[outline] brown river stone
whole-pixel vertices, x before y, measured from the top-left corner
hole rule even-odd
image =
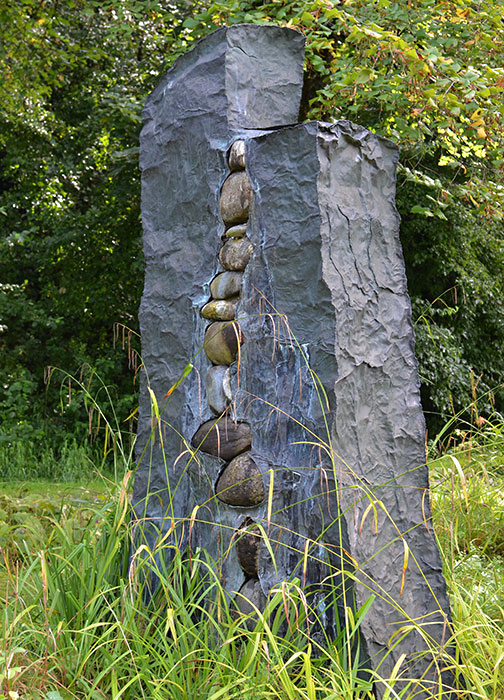
[[[248,453],[243,453],[235,457],[225,468],[218,479],[215,490],[218,498],[223,502],[234,506],[251,507],[255,506],[263,501],[265,496],[265,491],[262,476],[256,464],[250,457]]]
[[[259,528],[255,527],[253,519],[247,518],[243,524],[237,532],[237,537],[235,547],[238,560],[240,566],[245,573],[253,577],[257,576],[258,571],[259,551],[259,547],[261,540],[261,534]]]
[[[235,317],[236,308],[238,301],[238,299],[232,301],[228,300],[212,300],[203,306],[201,313],[203,317],[210,320],[225,321],[233,320]]]
[[[245,141],[241,140],[236,140],[233,144],[230,150],[228,163],[231,170],[236,171],[245,170]]]
[[[240,292],[243,274],[241,272],[231,271],[227,271],[217,275],[210,284],[210,291],[212,298],[216,300],[227,299],[237,296]]]
[[[248,175],[243,171],[231,173],[222,186],[220,201],[220,212],[224,223],[229,225],[243,223],[247,221],[249,216],[249,210],[252,200],[252,189]]]
[[[239,344],[244,341],[237,323],[230,323],[221,321],[217,321],[209,325],[205,332],[204,341],[204,348],[207,356],[214,365],[229,365],[233,363],[237,356]]]
[[[240,271],[244,270],[249,261],[253,248],[249,238],[245,236],[243,238],[239,239],[230,238],[221,249],[219,255],[219,259],[222,265],[226,270],[235,271]]]
[[[226,417],[220,419],[207,421],[201,425],[192,438],[192,446],[202,451],[215,456],[220,457],[225,460],[230,460],[240,453],[251,447],[251,435],[250,424],[243,422],[237,423]]]

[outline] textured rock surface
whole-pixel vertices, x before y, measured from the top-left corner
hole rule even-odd
[[[263,473],[274,469],[275,483],[272,509],[276,514],[270,535],[283,541],[289,528],[303,537],[287,536],[291,545],[302,552],[304,537],[317,539],[324,530],[325,554],[309,561],[308,583],[324,578],[323,558],[334,572],[354,566],[338,547],[342,545],[358,564],[358,585],[342,584],[343,597],[354,595],[358,606],[364,605],[374,585],[378,595],[362,622],[363,643],[372,665],[385,656],[392,634],[409,620],[429,618],[428,633],[441,644],[445,638],[448,606],[439,553],[424,519],[430,517],[427,493],[428,479],[424,446],[425,427],[421,407],[406,282],[398,234],[399,218],[394,204],[397,151],[390,143],[346,121],[335,125],[305,124],[261,135],[247,141],[247,170],[259,193],[247,229],[254,251],[244,275],[239,313],[245,337],[236,406],[245,406],[245,396],[265,397],[266,401],[253,401],[237,417],[250,422],[253,438],[251,456]],[[277,576],[273,571],[266,548],[260,547],[259,577],[264,591],[293,571],[293,551],[280,546],[276,552]],[[392,649],[379,670],[389,674],[402,652],[410,658],[426,648],[420,634],[412,632]],[[307,360],[326,391],[327,403],[321,399],[306,368]],[[363,522],[367,507],[377,502],[378,528],[371,515]],[[405,543],[411,552],[402,590]],[[422,673],[430,663],[428,655],[417,662]],[[317,434],[321,449],[314,449],[312,436]],[[336,491],[339,485],[340,512]]]
[[[187,518],[195,505],[205,505],[205,517],[193,526],[191,544],[207,549],[229,592],[240,590],[262,606],[273,584],[302,573],[304,551],[309,557],[304,583],[328,634],[336,635],[338,612],[324,606],[322,581],[331,574],[342,590],[340,607],[364,604],[374,586],[379,594],[361,623],[363,660],[375,667],[383,660],[392,634],[412,619],[429,619],[428,635],[442,643],[448,607],[439,554],[424,518],[429,518],[422,418],[405,276],[398,236],[398,218],[394,203],[397,150],[389,143],[345,121],[334,125],[309,124],[266,130],[296,121],[301,92],[302,38],[294,32],[281,28],[238,25],[215,32],[176,62],[147,101],[141,140],[142,200],[146,278],[140,313],[144,374],[142,380],[137,448],[140,459],[133,493],[137,515],[148,519],[144,531],[151,545],[174,521]],[[222,447],[236,428],[235,420],[249,434],[239,446],[274,483],[269,536],[275,544],[276,573],[266,547],[259,541],[256,577],[246,582],[237,558],[229,555],[232,534],[240,527],[243,510],[226,506],[215,494],[215,483],[237,446],[224,454]],[[221,220],[220,205],[230,176],[228,152],[236,138],[245,141],[245,162],[254,194],[246,229],[234,236]],[[238,364],[234,324],[207,324],[199,312],[209,297],[209,285],[219,271],[219,255],[223,268],[244,271],[237,314],[244,339]],[[220,420],[218,437],[203,380],[212,365],[228,365],[233,387],[232,416]],[[387,675],[402,653],[419,667],[411,671],[421,675],[431,662],[420,634],[412,632],[393,648],[379,669]],[[161,428],[166,462],[157,440],[150,441],[152,420],[146,374],[163,411]],[[182,375],[192,357],[194,368],[164,404],[162,398]],[[253,520],[267,521],[267,502],[254,506]],[[199,444],[210,430],[203,449],[191,457],[186,443]],[[345,581],[345,573],[358,562],[358,583]],[[222,340],[223,349],[209,353],[210,334]],[[308,363],[319,379],[328,401],[316,389]],[[401,589],[405,544],[411,553]],[[233,267],[237,250],[246,250],[239,267]],[[378,528],[375,523],[371,502],[375,503]],[[177,488],[168,489],[166,474]]]
[[[245,507],[252,507],[257,505],[263,501],[265,496],[265,490],[261,474],[257,466],[247,452],[237,456],[226,466],[216,485],[216,494],[220,500],[231,505]]]
[[[138,460],[133,497],[138,518],[146,518],[143,532],[150,546],[171,527],[171,515],[181,520],[191,514],[190,504],[215,498],[214,486],[223,465],[219,458],[201,453],[198,464],[186,454],[186,442],[213,413],[206,400],[203,379],[211,363],[202,349],[206,324],[199,311],[209,297],[208,284],[220,270],[218,260],[224,228],[219,211],[220,190],[229,173],[227,159],[231,142],[255,129],[274,127],[297,121],[302,88],[304,38],[298,33],[286,28],[234,25],[211,34],[174,63],[147,100],[140,142],[140,166],[142,173],[142,211],[145,264],[145,285],[139,313],[144,367],[141,382],[137,452]],[[192,534],[215,545],[216,566],[220,566],[230,589],[238,590],[244,581],[236,562],[229,572],[224,556],[233,532],[239,525],[237,512],[223,513],[216,525],[198,525]],[[153,422],[147,378],[163,412],[164,456],[158,440],[150,440]],[[184,372],[191,357],[194,369],[165,402],[162,398]],[[169,539],[182,548],[188,532],[175,531]],[[177,486],[168,489],[167,474]]]

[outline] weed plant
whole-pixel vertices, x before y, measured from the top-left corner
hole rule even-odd
[[[0,700],[94,698],[167,700],[372,700],[372,680],[381,681],[383,699],[421,700],[421,679],[404,680],[401,659],[389,678],[363,673],[349,647],[354,644],[367,607],[355,612],[347,608],[340,638],[334,641],[312,631],[317,628],[318,608],[312,607],[296,578],[272,588],[264,611],[228,595],[216,574],[217,566],[202,550],[178,550],[173,543],[177,538],[160,537],[153,547],[142,540],[130,509],[129,492],[132,473],[132,452],[119,424],[105,421],[107,444],[113,449],[116,474],[124,474],[107,500],[68,505],[59,511],[41,510],[33,520],[18,521],[11,503],[5,507],[0,594],[3,604],[0,640]],[[504,454],[502,424],[497,422],[474,435],[464,434],[457,449],[432,461],[433,503],[436,530],[442,550],[453,612],[452,642],[457,648],[456,658],[446,657],[439,648],[440,660],[465,679],[467,688],[454,694],[438,689],[427,695],[434,700],[452,700],[456,698],[504,699],[504,586],[499,534],[496,529],[501,524],[498,495],[504,474],[499,455]],[[173,522],[173,528],[191,528],[195,514]],[[158,584],[152,596],[145,595],[153,572]]]

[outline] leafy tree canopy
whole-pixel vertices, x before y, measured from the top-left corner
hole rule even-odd
[[[141,234],[139,219],[138,138],[143,101],[162,73],[198,39],[223,24],[242,22],[273,23],[294,27],[306,35],[307,47],[302,118],[333,120],[347,117],[397,142],[401,146],[398,197],[407,267],[417,326],[417,342],[426,408],[445,415],[471,401],[473,386],[485,391],[500,383],[504,368],[502,198],[503,174],[504,0],[341,1],[203,2],[152,0],[5,0],[0,6],[0,71],[0,317],[1,383],[6,390],[0,401],[5,415],[11,415],[10,434],[30,434],[43,414],[53,421],[59,409],[54,396],[43,394],[43,368],[54,364],[72,370],[85,363],[97,368],[127,396],[130,383],[127,354],[111,346],[112,325],[119,321],[134,330],[142,282]],[[67,406],[62,422],[63,429],[75,428],[76,417]],[[124,400],[124,411],[129,413],[135,398]]]

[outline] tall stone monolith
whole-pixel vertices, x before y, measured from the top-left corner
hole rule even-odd
[[[425,427],[420,402],[409,302],[399,237],[399,218],[394,204],[397,149],[393,144],[349,122],[296,124],[302,86],[303,40],[295,31],[273,27],[240,25],[215,32],[176,62],[147,101],[141,140],[142,200],[146,278],[140,313],[144,370],[141,394],[134,506],[151,545],[168,533],[177,547],[201,547],[208,552],[223,583],[244,614],[249,612],[244,595],[260,607],[281,582],[298,580],[326,632],[335,637],[346,607],[359,608],[374,598],[360,626],[363,664],[387,677],[399,659],[405,676],[421,679],[414,692],[426,699],[440,677],[439,655],[449,637],[448,606],[439,553],[432,533],[424,443]],[[331,607],[326,597],[332,581],[339,594],[338,606]],[[159,422],[152,410],[153,395],[161,413]]]

